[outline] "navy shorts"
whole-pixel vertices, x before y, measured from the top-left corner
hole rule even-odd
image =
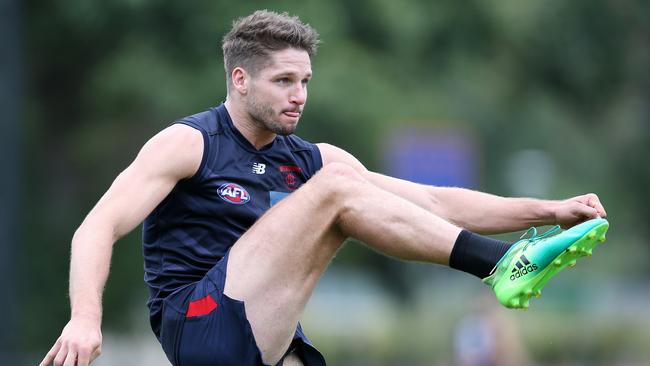
[[[160,339],[164,351],[171,363],[176,366],[262,366],[261,353],[256,344],[250,324],[245,315],[244,302],[233,299],[223,294],[228,256],[228,252],[206,275],[201,281],[180,289],[166,298],[163,302]],[[325,366],[325,360],[318,350],[313,346],[298,324],[292,343],[287,353],[293,352],[301,359],[305,366]],[[283,365],[281,360],[278,365]]]

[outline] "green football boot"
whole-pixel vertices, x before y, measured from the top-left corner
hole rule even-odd
[[[495,266],[490,276],[482,280],[492,287],[499,302],[509,308],[515,308],[528,309],[530,296],[541,296],[541,290],[548,281],[559,272],[568,266],[573,267],[579,257],[591,255],[593,249],[597,244],[605,241],[605,237],[609,224],[607,220],[599,218],[587,221],[555,235],[561,228],[557,226],[538,236],[536,227],[530,228],[525,234],[532,232],[532,237],[515,242]]]

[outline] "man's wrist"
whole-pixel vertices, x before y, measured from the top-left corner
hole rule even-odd
[[[541,201],[540,216],[541,220],[544,225],[556,225],[558,222],[558,213],[560,202],[558,201],[547,200],[545,201]]]
[[[85,309],[87,310],[74,310],[74,308],[71,312],[71,318],[74,319],[83,319],[89,321],[96,322],[97,324],[101,324],[101,320],[102,316],[101,311],[96,311]]]
[[[530,212],[527,216],[527,226],[536,226],[555,225],[557,222],[557,215],[560,202],[552,200],[527,199],[526,206],[526,211]]]

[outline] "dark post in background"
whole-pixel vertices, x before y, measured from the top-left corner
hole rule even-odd
[[[0,365],[18,365],[18,338],[21,334],[18,322],[18,311],[16,290],[18,286],[16,281],[20,278],[16,264],[18,241],[18,226],[20,221],[19,196],[21,183],[22,121],[22,92],[21,25],[19,0],[0,0],[0,173],[0,303],[3,310],[3,324],[0,328]]]

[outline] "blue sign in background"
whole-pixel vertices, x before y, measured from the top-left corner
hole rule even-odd
[[[396,134],[390,140],[385,154],[386,174],[419,183],[441,186],[451,186],[469,188],[476,188],[478,184],[478,172],[476,146],[472,138],[457,131],[444,129],[410,129]]]

